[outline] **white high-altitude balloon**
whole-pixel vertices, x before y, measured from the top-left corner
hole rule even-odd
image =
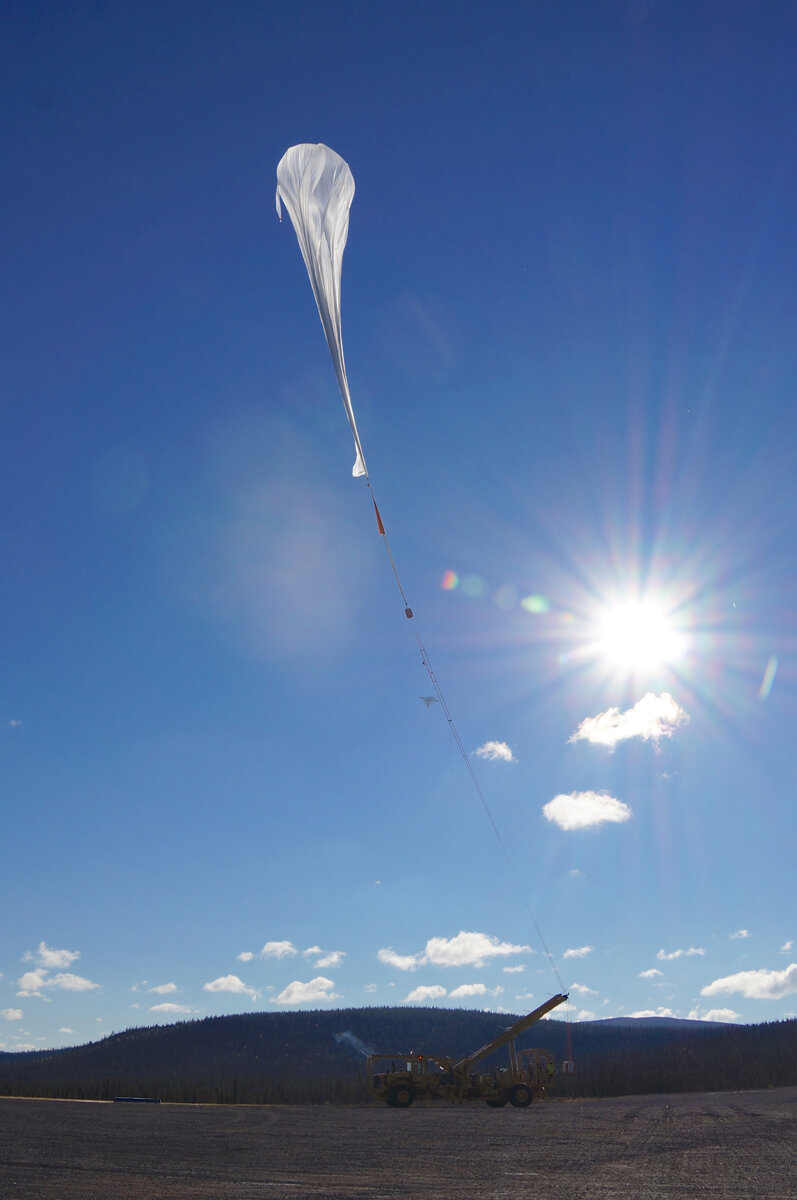
[[[352,471],[353,476],[368,475],[351,402],[342,345],[340,300],[342,259],[348,232],[349,212],[355,189],[353,177],[347,163],[335,152],[323,144],[299,144],[287,150],[277,168],[276,206],[278,215],[282,218],[281,201],[285,205],[295,230],[308,273],[331,355],[344,405],[355,443],[356,458]]]

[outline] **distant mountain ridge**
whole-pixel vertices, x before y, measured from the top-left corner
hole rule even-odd
[[[445,1009],[400,1007],[243,1014],[131,1029],[84,1046],[0,1055],[0,1094],[109,1099],[118,1094],[156,1095],[165,1100],[226,1103],[355,1102],[366,1099],[363,1050],[463,1055],[492,1039],[517,1019],[511,1014]],[[588,1096],[797,1085],[797,1019],[752,1026],[719,1025],[668,1018],[618,1018],[571,1025],[569,1031],[577,1073],[559,1079],[562,1094]],[[519,1038],[518,1047],[546,1046],[561,1063],[569,1055],[567,1023],[547,1018]]]

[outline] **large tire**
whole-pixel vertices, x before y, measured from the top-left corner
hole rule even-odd
[[[406,1108],[412,1104],[414,1097],[414,1091],[410,1085],[398,1083],[392,1087],[388,1097],[388,1103],[392,1106],[402,1108]]]
[[[524,1108],[530,1105],[533,1099],[533,1092],[531,1088],[524,1084],[518,1084],[510,1089],[509,1098],[513,1106]]]
[[[496,1108],[504,1107],[507,1103],[509,1098],[505,1095],[502,1096],[486,1100],[488,1106]]]

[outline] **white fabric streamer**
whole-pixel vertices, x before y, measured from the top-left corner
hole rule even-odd
[[[297,236],[318,308],[356,448],[356,458],[352,471],[353,476],[368,475],[349,393],[342,343],[340,298],[342,258],[348,234],[349,212],[355,189],[354,180],[348,165],[339,155],[323,144],[299,144],[287,150],[277,168],[276,206],[278,215],[282,218],[281,202],[285,204]]]

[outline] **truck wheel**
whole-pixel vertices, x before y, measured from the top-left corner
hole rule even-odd
[[[397,1084],[392,1088],[388,1098],[388,1103],[395,1107],[403,1108],[410,1106],[414,1098],[414,1093],[411,1087],[405,1084]]]
[[[505,1106],[509,1099],[506,1095],[495,1098],[486,1100],[487,1105],[491,1107],[498,1108]]]
[[[530,1105],[533,1099],[533,1093],[531,1088],[524,1084],[518,1084],[510,1089],[509,1098],[512,1104],[516,1107],[526,1107]]]

